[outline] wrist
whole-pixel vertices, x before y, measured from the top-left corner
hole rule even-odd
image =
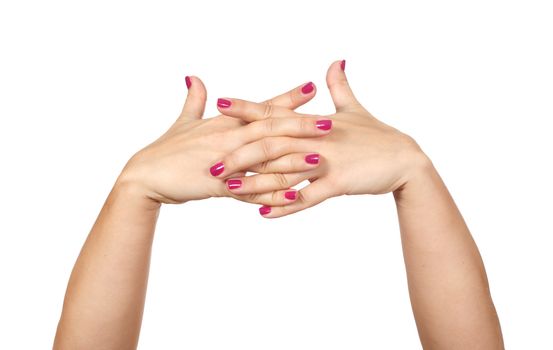
[[[397,204],[402,204],[411,201],[411,198],[415,198],[419,197],[429,190],[429,188],[439,180],[439,176],[431,160],[422,151],[418,151],[412,158],[413,161],[411,166],[408,171],[404,184],[394,191],[393,194]]]
[[[122,173],[117,180],[113,187],[112,192],[119,198],[124,198],[124,200],[130,203],[136,204],[137,206],[146,210],[158,210],[161,206],[161,202],[158,201],[149,196],[147,191],[143,185],[136,181],[131,178],[127,177],[125,173]]]

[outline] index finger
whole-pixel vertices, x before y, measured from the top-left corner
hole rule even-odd
[[[264,104],[278,106],[293,110],[305,104],[311,100],[315,96],[316,92],[316,86],[312,82],[308,82],[301,85],[285,93],[275,97],[262,102]]]

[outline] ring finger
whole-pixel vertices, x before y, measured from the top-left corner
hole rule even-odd
[[[265,193],[273,191],[281,190],[290,188],[308,179],[316,178],[320,175],[316,168],[314,170],[297,173],[292,173],[284,174],[280,173],[266,174],[260,174],[235,178],[231,178],[226,181],[226,185],[229,192],[236,194],[240,194]]]

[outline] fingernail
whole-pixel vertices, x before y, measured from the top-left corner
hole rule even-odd
[[[224,164],[221,162],[220,162],[214,165],[210,168],[210,172],[212,176],[217,176],[224,172]]]
[[[305,159],[306,163],[311,164],[318,164],[320,159],[320,158],[319,154],[315,153],[314,154],[310,154],[305,157]]]
[[[242,181],[239,179],[230,179],[227,181],[227,185],[228,189],[236,189],[241,187],[242,185]]]
[[[288,191],[286,192],[285,193],[285,198],[289,200],[295,200],[297,196],[297,191]]]
[[[324,130],[326,131],[331,129],[332,127],[332,120],[318,120],[316,123],[316,127],[319,129]]]
[[[346,64],[346,60],[342,60],[341,63],[341,68],[344,72],[345,70]]]
[[[191,80],[189,76],[186,76],[185,79],[186,85],[189,90],[192,84]]]
[[[311,81],[303,86],[301,90],[303,94],[307,94],[311,93],[314,89],[314,85]]]
[[[221,98],[219,98],[217,102],[217,106],[221,108],[227,108],[231,106],[232,102],[229,100]]]
[[[266,215],[270,213],[271,211],[271,207],[267,206],[263,206],[259,208],[259,213],[262,215]]]

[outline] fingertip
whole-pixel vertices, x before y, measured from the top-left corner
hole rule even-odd
[[[214,177],[216,177],[220,175],[224,172],[225,168],[224,164],[221,162],[219,162],[215,164],[210,168],[210,174]]]
[[[185,82],[188,90],[190,90],[192,84],[192,80],[191,80],[190,76],[186,76],[185,78]]]
[[[332,129],[332,120],[330,119],[320,119],[316,121],[316,127],[320,132],[327,133]]]
[[[293,204],[297,201],[289,201],[288,203],[281,206],[276,205],[271,207],[265,205],[259,208],[259,212],[262,217],[266,219],[277,219],[286,216],[290,214],[285,208],[287,208],[289,204],[290,205],[295,205]]]
[[[281,106],[289,109],[294,110],[310,101],[316,96],[317,92],[317,86],[311,80],[298,86],[284,95],[280,96],[272,101],[273,104]]]
[[[359,104],[352,91],[345,73],[345,60],[340,60],[332,63],[327,71],[326,82],[337,111],[339,111],[349,106],[359,105]]]
[[[242,186],[242,179],[232,178],[226,181],[226,183],[228,190],[232,192],[237,190],[241,188]]]
[[[297,195],[298,191],[294,189],[293,189],[286,191],[284,194],[284,196],[287,200],[291,201],[295,201],[297,199]]]
[[[192,75],[187,75],[186,77],[185,75],[185,80],[186,86],[189,92],[192,93],[196,94],[205,99],[206,95],[207,95],[205,86],[200,78],[196,76]]]
[[[187,96],[181,114],[179,118],[186,120],[201,119],[203,115],[205,108],[205,104],[207,97],[207,92],[205,87],[202,81],[198,78],[194,76],[185,76],[185,81],[187,89]]]
[[[271,207],[269,206],[263,205],[258,209],[261,216],[266,217],[271,213]]]
[[[310,153],[312,154],[307,154],[305,157],[305,162],[310,165],[314,166],[318,166],[320,162],[320,154],[318,153]]]
[[[332,63],[329,67],[327,74],[326,81],[327,79],[327,85],[331,85],[334,80],[340,79],[340,78],[345,80],[346,78],[345,73],[346,61],[344,60],[337,60]]]
[[[218,98],[217,103],[217,107],[220,109],[227,109],[231,107],[232,105],[232,100],[231,100],[227,98]]]
[[[301,87],[301,91],[302,95],[309,95],[314,93],[316,89],[315,84],[312,82],[308,82]]]
[[[297,86],[285,93],[268,100],[263,103],[267,104],[274,105],[294,110],[310,101],[315,96],[317,92],[317,88],[315,84],[311,81]]]
[[[294,101],[294,106],[290,109],[295,109],[300,106],[305,104],[310,101],[316,96],[317,92],[317,86],[312,82],[308,82],[299,86],[290,96],[292,101]]]

